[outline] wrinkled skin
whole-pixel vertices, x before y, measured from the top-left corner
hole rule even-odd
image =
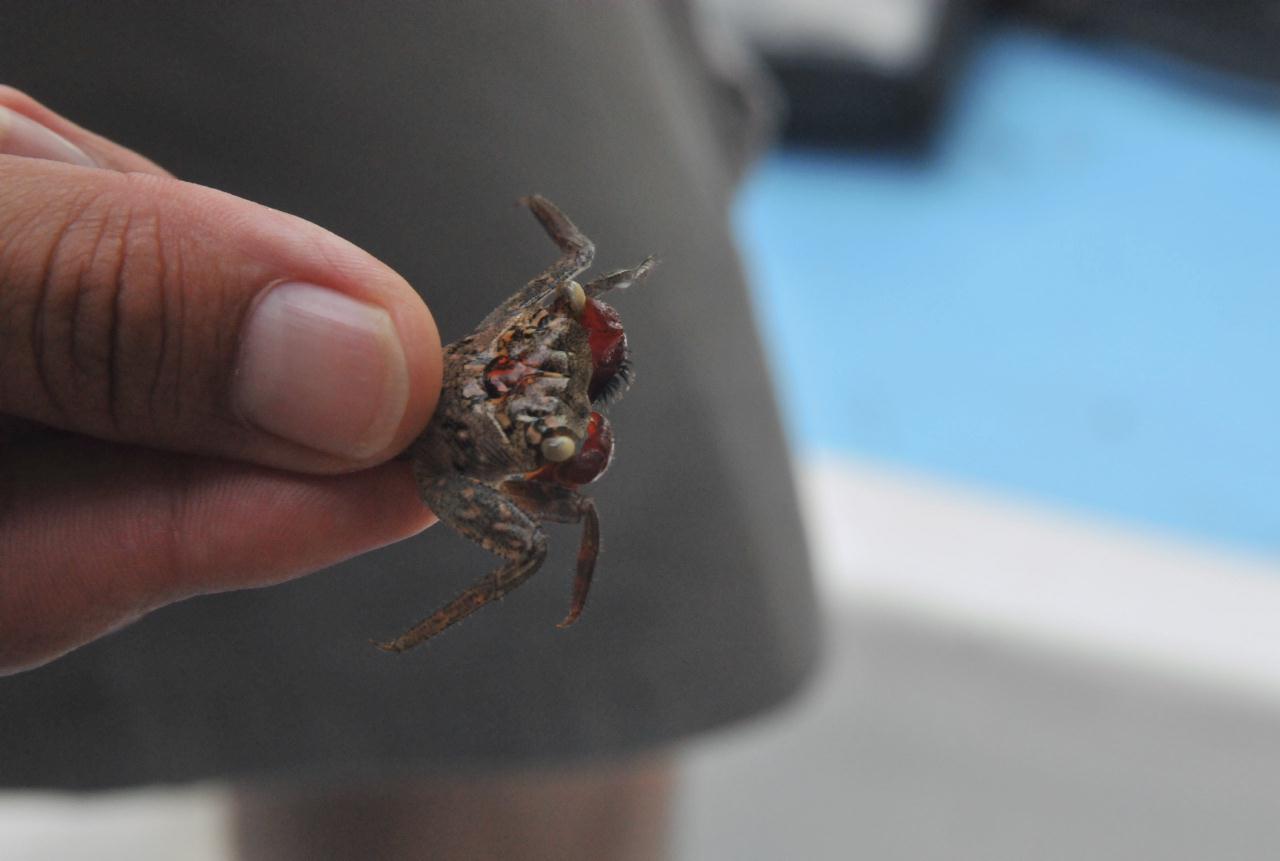
[[[643,279],[654,265],[653,259],[581,286],[574,278],[592,264],[595,246],[549,200],[535,195],[523,200],[561,251],[560,259],[489,314],[472,334],[445,348],[444,380],[439,404],[430,423],[408,451],[423,502],[449,527],[505,560],[502,565],[395,640],[376,644],[388,651],[401,652],[432,637],[520,585],[540,568],[547,553],[547,539],[540,522],[583,523],[570,609],[560,628],[574,623],[584,607],[600,545],[599,522],[594,503],[577,489],[603,475],[612,457],[612,430],[599,410],[624,393],[631,376],[626,340],[618,314],[597,298],[612,289],[627,287]]]

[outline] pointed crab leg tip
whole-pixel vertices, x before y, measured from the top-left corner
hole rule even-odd
[[[381,650],[390,653],[399,653],[403,651],[403,647],[399,646],[395,641],[387,642],[383,642],[370,639],[369,643]]]
[[[647,278],[653,269],[658,265],[659,261],[657,258],[651,255],[644,260],[637,266],[629,272],[630,278],[616,285],[617,289],[625,290],[636,285]]]
[[[556,625],[556,629],[566,629],[572,626],[578,619],[580,615],[580,611],[572,612]]]

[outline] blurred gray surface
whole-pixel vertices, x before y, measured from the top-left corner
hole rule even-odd
[[[833,641],[829,664],[808,698],[791,712],[695,750],[688,767],[677,836],[678,861],[721,859],[1003,859],[1273,859],[1280,850],[1280,711],[1261,702],[1028,647],[969,630],[888,613],[844,608],[830,626]]]
[[[802,702],[770,719],[690,748],[675,833],[675,861],[876,859],[1018,861],[1025,859],[1272,859],[1280,843],[1280,710],[1210,689],[1044,651],[966,628],[864,607],[837,611],[830,627],[833,648],[826,670]],[[208,786],[88,796],[0,793],[0,858],[11,861],[77,858],[212,861],[229,857],[222,831],[225,794]]]

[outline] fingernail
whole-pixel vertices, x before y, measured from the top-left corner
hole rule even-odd
[[[312,449],[353,459],[362,459],[382,451],[390,444],[408,405],[408,374],[405,355],[390,315],[383,309],[325,288],[303,283],[284,283],[274,287],[254,305],[243,333],[239,363],[234,383],[234,399],[241,416],[257,427]]]
[[[0,154],[4,154],[57,161],[95,168],[96,163],[80,149],[56,133],[28,118],[0,105]]]

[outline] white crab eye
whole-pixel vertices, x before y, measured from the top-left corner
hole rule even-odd
[[[586,300],[585,291],[578,281],[570,279],[561,283],[560,292],[574,315],[580,316],[585,306]]]
[[[540,450],[544,460],[557,463],[566,461],[573,457],[576,452],[576,444],[572,437],[562,434],[545,437],[541,442]]]

